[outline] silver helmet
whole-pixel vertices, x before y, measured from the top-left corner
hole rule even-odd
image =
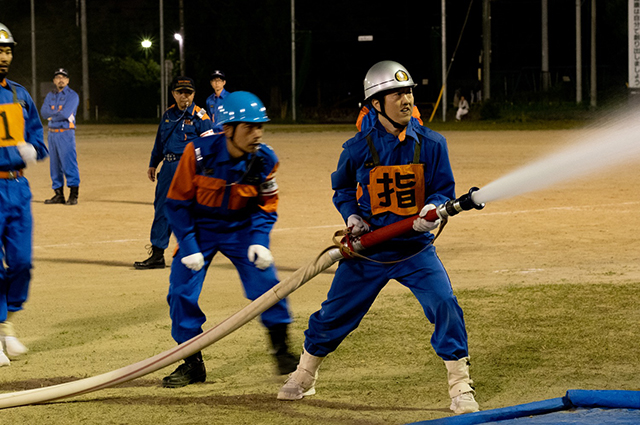
[[[16,43],[9,29],[4,24],[0,23],[0,45],[11,45],[15,47]]]
[[[373,96],[378,93],[391,89],[416,86],[406,68],[397,62],[391,61],[381,61],[372,66],[367,73],[364,80],[364,94],[365,100],[369,100]]]

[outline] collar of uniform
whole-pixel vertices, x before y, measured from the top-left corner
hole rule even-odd
[[[193,115],[192,113],[194,108],[195,103],[190,105],[186,108],[186,112],[185,110],[180,110],[175,103],[170,108],[172,115],[173,113],[175,117],[180,117],[184,115],[183,119],[184,118],[190,119]]]
[[[416,132],[414,127],[418,122],[416,118],[412,117],[411,118],[409,124],[405,128],[400,134],[398,137],[401,142],[405,140],[407,136],[415,140],[418,140],[418,136]]]
[[[233,158],[225,148],[226,153],[226,157],[222,162],[228,162],[230,165],[230,169],[236,171],[243,172],[246,170],[247,166],[251,161],[251,160],[255,154],[246,154],[239,158]]]
[[[214,97],[219,99],[223,99],[230,93],[223,88],[220,94],[221,95],[216,95],[214,91]]]
[[[3,78],[2,82],[1,80],[0,82],[0,86],[5,87],[9,86],[8,85],[6,78]]]
[[[418,137],[414,127],[414,125],[420,123],[412,116],[409,123],[397,137],[399,142],[404,142],[407,136],[414,139],[414,140],[418,140]],[[376,127],[380,131],[390,134],[382,124],[379,119],[378,119],[374,127]],[[367,134],[372,130],[370,129]]]

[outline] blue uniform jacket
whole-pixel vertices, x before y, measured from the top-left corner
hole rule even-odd
[[[446,141],[443,136],[421,125],[417,119],[412,117],[407,127],[404,142],[388,132],[377,119],[373,125],[363,126],[363,130],[354,137],[343,144],[343,148],[336,171],[331,175],[332,187],[334,191],[333,202],[345,221],[353,214],[359,215],[371,225],[372,230],[397,222],[407,217],[388,212],[372,216],[368,188],[371,165],[373,159],[365,136],[370,136],[379,155],[381,165],[399,165],[412,163],[415,145],[421,135],[420,163],[424,164],[425,203],[439,205],[455,197],[455,183],[449,160]],[[429,240],[434,236],[429,232],[423,234],[411,235],[405,237]],[[363,190],[358,191],[358,184]],[[361,193],[361,198],[356,197]]]
[[[54,90],[48,93],[45,99],[40,111],[43,118],[49,120],[48,127],[51,129],[75,129],[76,116],[79,103],[79,97],[77,93],[68,86],[61,91]]]
[[[43,127],[38,113],[37,108],[27,90],[22,86],[12,81],[5,79],[0,84],[0,104],[14,103],[14,95],[11,86],[15,89],[18,101],[22,106],[25,127],[24,128],[24,138],[26,142],[31,144],[37,150],[37,159],[41,160],[48,156],[48,151],[44,142]],[[16,146],[0,147],[0,171],[13,171],[21,169],[26,165],[22,159]],[[4,137],[7,129],[0,127],[0,132]],[[2,122],[0,119],[0,126]]]
[[[237,160],[229,155],[224,134],[197,139],[186,147],[175,174],[166,201],[166,214],[172,230],[178,241],[181,250],[185,250],[186,256],[200,251],[197,241],[218,237],[220,233],[226,233],[248,228],[251,234],[251,243],[269,247],[269,235],[277,218],[278,188],[274,178],[279,164],[275,153],[269,146],[262,144],[256,153],[245,155]]]
[[[167,154],[172,154],[179,157],[187,144],[201,136],[206,136],[212,134],[212,122],[205,110],[192,103],[184,112],[179,109],[174,105],[170,106],[164,114],[158,129],[149,164],[149,167],[157,167]]]
[[[209,115],[214,125],[214,131],[217,135],[223,131],[223,126],[217,123],[218,118],[217,113],[218,106],[222,103],[222,101],[230,92],[224,89],[223,89],[219,96],[215,96],[215,92],[209,96],[206,100],[206,108]]]

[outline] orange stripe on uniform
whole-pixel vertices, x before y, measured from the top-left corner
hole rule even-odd
[[[196,195],[196,199],[198,204],[213,208],[222,206],[226,184],[226,180],[200,175],[196,175],[194,181],[195,185],[197,186]]]
[[[265,197],[267,196],[261,196],[260,198],[260,202],[259,207],[264,211],[268,213],[273,213],[277,211],[277,208],[279,200],[277,193],[276,195]]]
[[[236,184],[231,187],[228,205],[228,210],[239,210],[247,206],[249,200],[258,196],[258,191],[255,186],[251,185]]]

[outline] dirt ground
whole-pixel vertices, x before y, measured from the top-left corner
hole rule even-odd
[[[31,350],[26,359],[14,361],[10,367],[0,369],[0,391],[7,392],[43,386],[103,373],[146,358],[172,347],[166,301],[169,270],[136,271],[131,263],[145,259],[153,210],[154,185],[145,177],[156,127],[131,125],[113,126],[85,125],[78,130],[78,155],[82,182],[78,206],[44,205],[43,201],[51,196],[48,160],[26,170],[33,191],[34,241],[34,269],[30,298],[16,322],[23,341]],[[640,281],[639,197],[640,177],[636,165],[614,169],[574,182],[567,182],[542,191],[488,204],[484,210],[466,212],[452,218],[437,243],[438,251],[456,289],[506,286],[512,284],[535,285],[541,283],[620,283]],[[272,247],[281,280],[308,262],[331,243],[332,233],[344,226],[333,205],[330,181],[343,142],[353,135],[352,131],[290,132],[267,128],[265,140],[279,154],[280,218],[272,234]],[[522,165],[556,150],[564,141],[579,134],[577,130],[552,131],[446,132],[459,196],[473,186],[483,186]],[[235,270],[224,257],[217,258],[209,272],[201,300],[210,327],[246,305]],[[297,322],[294,342],[301,345],[307,317],[318,308],[328,289],[334,268],[329,269],[289,297]],[[229,337],[225,347],[264,345],[262,328],[255,321]],[[223,355],[211,349],[207,356],[211,378],[216,377],[221,385],[237,366],[225,361],[225,367],[212,365]],[[140,386],[157,386],[166,369],[137,381]],[[392,281],[382,294],[402,294],[408,291]],[[279,384],[269,383],[276,392]],[[173,239],[166,260],[175,244]],[[83,419],[79,412],[74,421]]]

